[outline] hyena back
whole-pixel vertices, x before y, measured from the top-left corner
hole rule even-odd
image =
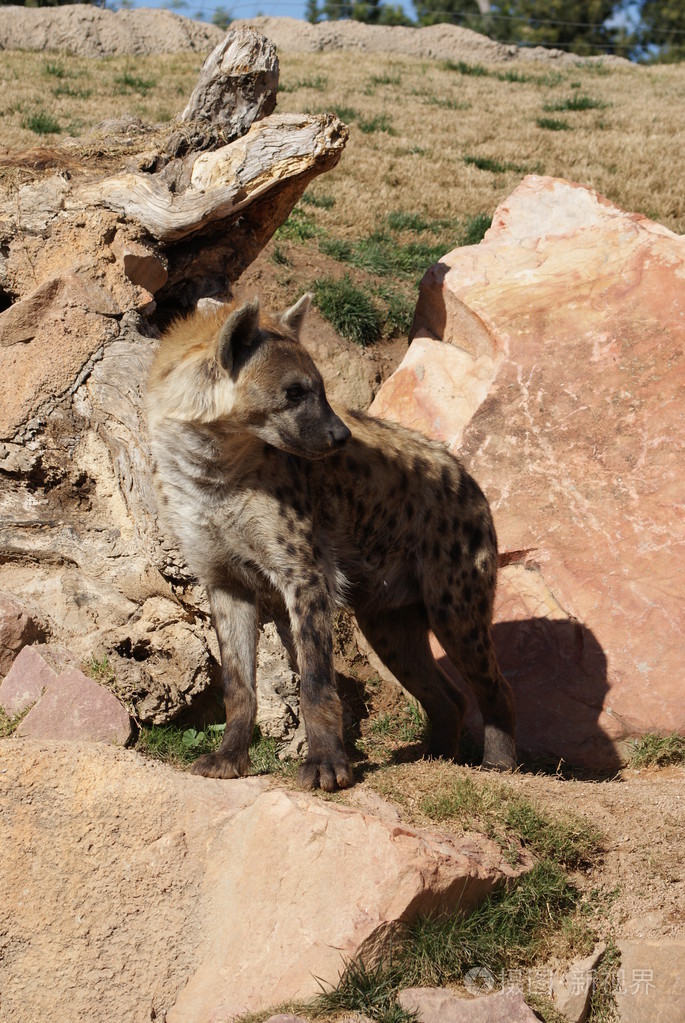
[[[148,415],[161,511],[194,573],[207,588],[220,647],[227,724],[219,750],[196,760],[193,770],[203,775],[229,778],[247,774],[255,710],[256,643],[260,608],[273,614],[301,677],[301,706],[309,749],[299,776],[301,785],[331,790],[352,784],[352,771],[343,746],[341,709],[335,686],[332,652],[332,613],[339,606],[350,605],[363,632],[383,662],[424,707],[431,725],[431,755],[456,756],[465,699],[438,667],[429,649],[431,629],[476,696],[485,724],[484,765],[505,769],[516,767],[512,692],[499,670],[490,636],[497,567],[497,543],[488,503],[474,480],[444,447],[407,430],[353,411],[345,414],[345,424],[327,402],[321,375],[297,338],[310,299],[307,295],[277,320],[260,320],[258,303],[193,316],[172,326],[160,345],[148,382]]]

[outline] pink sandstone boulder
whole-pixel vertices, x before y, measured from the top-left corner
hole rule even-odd
[[[166,1019],[170,1023],[224,1023],[243,1012],[260,1010],[319,993],[317,978],[333,986],[346,960],[359,952],[371,958],[403,922],[421,913],[471,908],[504,879],[529,870],[533,860],[523,849],[514,868],[495,843],[477,834],[453,836],[411,828],[340,806],[313,795],[277,790],[265,779],[252,778],[231,782],[195,777],[109,745],[0,740],[0,933],[4,941],[0,967],[3,1019],[24,1023],[58,1018],[103,1023],[118,1020]]]
[[[685,432],[685,240],[641,215],[624,212],[586,188],[557,179],[530,176],[500,206],[482,244],[455,250],[428,271],[422,282],[408,355],[378,395],[371,411],[442,439],[460,455],[481,485],[493,506],[501,554],[499,593],[494,632],[501,664],[515,691],[519,748],[526,756],[550,758],[600,770],[614,769],[622,761],[621,740],[649,731],[685,731],[685,707],[681,683],[685,604],[681,596],[685,562],[685,520],[682,515]]]

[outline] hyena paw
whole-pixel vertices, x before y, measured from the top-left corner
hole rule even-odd
[[[495,726],[486,726],[485,733],[484,753],[482,762],[482,766],[487,769],[503,771],[516,771],[517,763],[515,744],[513,737]]]
[[[318,787],[324,791],[331,792],[337,788],[344,789],[353,784],[353,773],[347,756],[343,753],[332,755],[325,754],[320,757],[307,757],[306,761],[300,766],[298,773],[298,784],[303,788],[310,789]]]
[[[200,756],[193,764],[191,768],[191,773],[213,778],[231,779],[245,776],[249,773],[250,763],[248,752],[226,754],[218,751]]]

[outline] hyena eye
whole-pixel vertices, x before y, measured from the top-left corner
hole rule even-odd
[[[306,397],[306,389],[301,384],[294,384],[286,388],[286,395],[288,400],[293,403],[299,403]]]

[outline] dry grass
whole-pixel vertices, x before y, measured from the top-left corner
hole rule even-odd
[[[2,120],[2,144],[10,149],[29,148],[46,141],[52,144],[65,136],[85,134],[99,121],[132,114],[147,123],[169,121],[182,109],[196,81],[202,57],[185,54],[144,58],[128,57],[91,59],[56,53],[9,52],[0,53],[0,116]],[[61,132],[44,134],[30,130],[26,125],[39,115],[48,116],[60,125]]]
[[[494,209],[519,182],[523,169],[563,177],[594,188],[622,207],[651,216],[677,232],[685,232],[685,194],[679,186],[679,169],[685,162],[685,65],[622,69],[572,68],[559,70],[533,62],[518,72],[518,82],[507,67],[484,69],[488,73],[473,75],[442,63],[377,53],[371,70],[355,52],[281,55],[281,111],[336,110],[353,114],[350,142],[338,168],[313,186],[313,192],[334,198],[334,206],[315,210],[317,224],[337,237],[357,238],[372,232],[390,210],[409,210],[432,219],[458,220]],[[4,145],[14,150],[87,132],[97,121],[129,113],[151,123],[168,120],[181,110],[194,84],[201,60],[197,55],[92,60],[65,55],[4,52],[0,57],[1,109]],[[563,112],[570,129],[556,132],[538,125],[547,108],[585,95],[604,106]],[[63,134],[40,135],[24,126],[41,113],[57,122]],[[464,162],[465,156],[518,168],[495,173]]]
[[[437,63],[376,54],[375,77],[384,71],[394,84],[378,85],[353,52],[315,55],[286,55],[282,60],[282,81],[295,81],[317,76],[326,79],[326,88],[300,88],[281,97],[280,106],[286,110],[354,109],[362,120],[385,115],[395,131],[364,134],[353,120],[350,142],[338,168],[317,186],[337,199],[334,209],[320,213],[321,226],[352,238],[371,231],[389,209],[415,210],[429,218],[461,218],[483,211],[490,213],[520,181],[521,170],[494,174],[463,162],[466,156],[489,159],[537,172],[566,178],[594,188],[624,208],[652,216],[677,232],[685,232],[685,196],[676,181],[685,156],[684,66],[617,69],[600,73],[593,67],[550,72],[546,65],[531,64],[525,73],[535,81],[512,82],[490,75],[468,76]],[[572,130],[556,132],[537,126],[546,104],[562,102],[576,96],[588,96],[606,105],[602,109],[568,110],[562,115]]]

